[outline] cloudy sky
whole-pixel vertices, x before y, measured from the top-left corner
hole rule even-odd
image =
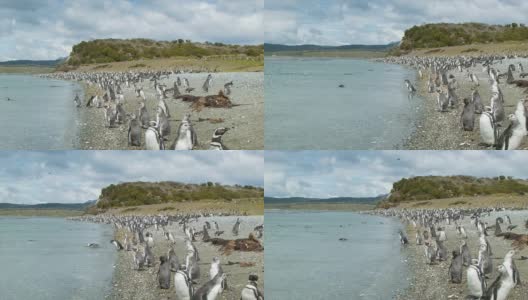
[[[38,152],[14,151],[15,152],[0,151],[0,202],[31,204],[51,202],[66,203],[77,203],[97,199],[103,187],[120,182],[135,181],[175,181],[189,183],[217,182],[228,184],[263,186],[264,159],[261,151],[225,151],[161,152],[157,153],[138,151],[74,151],[64,152],[60,151]]]
[[[528,1],[522,0],[419,0],[272,0],[265,0],[265,41],[269,43],[277,43],[293,45],[298,44],[338,45],[349,44],[385,44],[399,41],[403,36],[405,29],[425,23],[440,22],[480,22],[496,24],[515,23],[527,23],[528,9]]]
[[[527,178],[528,174],[523,166],[528,165],[528,153],[521,151],[499,152],[479,151],[329,151],[289,152],[265,151],[265,192],[266,196],[283,197],[291,197],[298,196],[303,197],[324,198],[344,196],[357,197],[369,197],[389,193],[392,187],[392,183],[401,179],[415,176],[436,175],[467,175],[480,177],[513,176],[517,178]]]
[[[0,61],[19,59],[55,59],[68,56],[71,51],[72,46],[84,40],[103,38],[148,38],[162,40],[190,39],[194,41],[205,41],[244,44],[261,44],[263,40],[263,30],[262,25],[264,0],[67,0],[0,0]]]

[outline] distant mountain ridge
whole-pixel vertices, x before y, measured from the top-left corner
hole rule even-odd
[[[82,203],[70,203],[72,204],[64,203],[47,203],[31,205],[29,204],[22,204],[4,203],[0,203],[0,209],[27,209],[50,210],[77,210],[81,211],[91,206],[96,204],[96,200],[92,200]]]
[[[385,51],[390,49],[399,44],[399,42],[395,42],[384,45],[349,45],[335,46],[315,45],[311,44],[297,45],[288,45],[278,44],[264,43],[264,52],[275,52],[298,51],[335,51],[354,50],[377,51]]]
[[[51,67],[55,67],[62,63],[67,59],[63,58],[58,58],[60,59],[52,60],[16,60],[0,62],[0,66],[32,66]]]
[[[376,197],[345,197],[323,198],[315,198],[293,197],[284,198],[270,197],[265,197],[264,200],[265,204],[282,204],[305,203],[345,203],[368,204],[374,204],[385,199],[387,195],[381,195]]]

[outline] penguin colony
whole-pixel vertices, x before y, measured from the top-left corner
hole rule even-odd
[[[217,256],[209,263],[202,260],[197,245],[210,241],[209,230],[217,235],[223,234],[217,222],[206,221],[201,231],[197,231],[193,225],[198,222],[201,215],[178,215],[176,216],[89,216],[70,218],[72,220],[112,224],[115,229],[125,233],[121,241],[116,238],[110,241],[117,251],[129,252],[129,259],[133,270],[141,274],[151,274],[156,277],[157,289],[170,290],[177,299],[188,300],[211,300],[220,299],[226,289],[236,289],[229,286],[229,274],[225,273],[222,267],[225,263]],[[248,281],[246,285],[240,286],[235,291],[241,300],[264,300],[264,293],[259,287],[259,277],[254,274],[248,274]],[[262,240],[263,234],[263,224],[253,229],[253,235]],[[233,232],[238,232],[243,222],[238,217],[232,228]],[[181,232],[179,235],[167,229],[175,223]],[[162,248],[163,255],[156,258],[153,251]],[[162,233],[162,238],[155,239],[152,232],[157,231]],[[206,282],[199,282],[203,273],[208,274]],[[185,253],[176,251],[177,247],[186,249]]]
[[[461,131],[479,131],[480,137],[479,146],[500,150],[514,150],[520,148],[524,139],[527,134],[528,96],[518,100],[511,114],[507,114],[504,110],[509,109],[505,104],[503,89],[525,88],[524,94],[528,94],[528,80],[522,79],[528,75],[524,71],[522,63],[503,63],[508,59],[518,59],[518,56],[480,56],[476,57],[462,56],[455,57],[393,57],[382,60],[386,62],[408,65],[416,69],[420,79],[424,80],[427,92],[431,94],[438,113],[455,112],[459,114],[458,123]],[[417,89],[408,79],[404,82],[410,98],[414,95]],[[459,84],[467,84],[471,86],[471,93],[461,95],[459,91]],[[471,68],[481,67],[486,78],[479,78]],[[484,89],[488,89],[492,96],[488,99],[481,98],[481,94]],[[458,82],[453,74],[463,73],[462,80],[467,82]],[[460,145],[470,143],[466,141]]]
[[[444,280],[455,285],[466,285],[466,299],[480,299],[507,300],[515,288],[521,289],[521,281],[526,274],[520,274],[517,267],[517,263],[528,263],[528,257],[519,254],[528,247],[528,234],[522,234],[511,232],[516,229],[528,232],[528,219],[520,225],[511,223],[511,219],[504,210],[491,208],[483,209],[450,209],[399,209],[379,210],[367,213],[399,218],[404,224],[413,228],[416,233],[414,237],[408,238],[404,230],[400,230],[399,235],[403,247],[418,247],[423,249],[424,257],[424,265],[428,265],[428,272],[438,268],[442,265],[450,265]],[[490,243],[490,238],[508,244],[512,239],[511,248],[503,257],[494,252]],[[500,216],[496,218],[494,224],[483,221],[485,217],[489,218],[494,211]],[[457,240],[455,249],[448,249],[445,244],[448,239]],[[457,236],[449,236],[445,233],[447,228],[453,229]],[[468,221],[477,234],[468,234]],[[522,289],[521,294],[526,291]]]
[[[135,72],[127,72],[97,73],[71,73],[42,75],[43,77],[77,81],[85,83],[88,87],[94,87],[97,92],[83,103],[77,94],[73,101],[75,106],[79,109],[101,109],[101,121],[108,130],[125,131],[128,147],[141,148],[148,150],[190,150],[197,149],[220,150],[229,150],[222,141],[222,137],[231,128],[219,127],[211,132],[209,137],[198,137],[191,121],[191,112],[198,112],[203,109],[230,108],[237,106],[232,103],[229,97],[235,85],[232,81],[225,83],[218,94],[209,94],[214,77],[209,73],[205,79],[200,91],[208,96],[196,96],[191,94],[196,90],[189,86],[189,81],[181,71],[155,71]],[[189,111],[180,116],[176,116],[170,113],[167,103],[172,101],[176,102],[180,101],[189,104]],[[161,84],[161,80],[170,78],[170,76],[177,76],[172,86]],[[124,97],[124,89],[134,90],[136,98],[131,99]],[[181,120],[178,128],[171,128],[169,119]],[[137,108],[132,111],[125,111],[125,104],[131,102]],[[223,119],[207,119],[212,123],[222,123]],[[170,135],[175,130],[177,134],[176,138],[169,141]],[[150,111],[148,107],[156,107]]]

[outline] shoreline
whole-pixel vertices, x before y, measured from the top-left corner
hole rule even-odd
[[[220,73],[213,73],[213,83],[209,93],[204,93],[200,88],[208,73],[188,73],[173,75],[168,79],[159,80],[171,88],[177,76],[188,78],[192,87],[196,88],[192,95],[199,96],[210,94],[215,94],[223,88],[223,84],[231,80],[235,83],[230,97],[234,104],[241,104],[241,106],[230,108],[205,108],[200,112],[191,112],[189,104],[169,97],[166,102],[171,114],[169,121],[171,128],[171,133],[165,146],[169,147],[176,138],[178,127],[182,118],[185,113],[191,113],[191,120],[198,137],[198,145],[195,150],[207,150],[214,130],[219,127],[229,127],[231,130],[223,136],[222,142],[231,150],[259,150],[264,149],[264,98],[263,89],[264,77],[263,72],[224,72]],[[80,108],[79,131],[79,149],[84,150],[144,150],[144,129],[142,129],[141,147],[127,146],[128,120],[114,128],[107,128],[104,123],[104,110],[93,107],[84,107],[88,98],[97,93],[101,97],[104,93],[96,88],[81,82],[84,90],[83,104]],[[124,104],[125,112],[138,114],[139,102],[132,87],[122,86],[125,98]],[[144,87],[147,100],[146,104],[151,120],[155,117],[155,111],[158,101],[153,87],[147,81],[138,85]],[[222,120],[218,123],[209,120]]]
[[[155,266],[139,271],[133,270],[132,253],[123,250],[118,252],[112,279],[111,293],[105,299],[143,299],[147,300],[170,299],[175,299],[174,282],[174,272],[171,272],[171,285],[169,290],[159,289],[156,277],[159,267],[159,255],[166,255],[169,243],[163,236],[161,228],[158,232],[153,228],[149,228],[145,231],[153,233],[155,243],[152,250],[155,258]],[[218,247],[208,243],[202,242],[200,237],[197,237],[196,245],[201,259],[198,263],[201,273],[198,283],[194,285],[195,291],[209,280],[209,268],[213,257],[219,256],[224,272],[228,274],[228,288],[219,296],[218,300],[224,300],[239,299],[241,291],[246,284],[250,273],[258,274],[259,289],[264,290],[264,252],[242,252],[234,251],[227,255],[222,254]],[[229,217],[201,217],[195,222],[189,223],[198,230],[202,227],[205,221],[217,221],[221,230],[225,231],[221,238],[228,239],[247,238],[253,227],[263,222],[263,216],[227,216]],[[166,228],[174,235],[176,242],[174,248],[181,264],[185,262],[186,247],[184,243],[184,234],[179,225],[174,224]],[[233,237],[230,229],[237,217],[242,220],[239,236]],[[122,240],[122,232],[116,229],[116,235]],[[247,267],[239,266],[238,262],[249,263]]]
[[[460,116],[463,109],[463,98],[471,98],[472,85],[467,77],[467,71],[461,72],[457,70],[451,70],[448,74],[454,75],[458,83],[458,88],[456,91],[458,98],[458,105],[446,112],[442,113],[437,111],[436,94],[427,92],[427,79],[430,73],[429,71],[424,72],[423,78],[419,79],[416,69],[413,70],[417,73],[415,86],[417,90],[415,97],[419,97],[424,102],[418,106],[419,115],[416,120],[417,124],[415,131],[403,145],[403,150],[488,150],[493,149],[479,144],[480,140],[479,122],[480,114],[475,114],[475,126],[473,131],[463,131],[460,121]],[[523,89],[505,83],[504,78],[499,85],[504,94],[504,107],[506,116],[514,112],[517,104],[519,100],[524,98]],[[480,86],[477,88],[481,97],[483,104],[488,105],[491,98],[491,90],[487,75],[483,72],[481,65],[475,67],[471,67],[470,71],[476,74],[480,79]],[[518,150],[528,149],[528,142],[525,138]],[[499,67],[502,69],[506,68],[511,61],[520,61],[508,59]],[[506,121],[502,121],[502,131],[510,124]],[[518,72],[514,76],[518,77]]]
[[[467,285],[465,272],[466,268],[463,269],[463,280],[461,284],[449,283],[449,268],[451,261],[451,251],[460,244],[462,240],[456,233],[454,222],[449,225],[444,224],[446,234],[448,238],[445,244],[448,251],[448,259],[436,265],[426,265],[425,260],[423,246],[416,245],[415,236],[416,230],[411,224],[405,225],[400,219],[401,224],[407,229],[407,235],[409,239],[409,244],[406,248],[404,258],[408,264],[409,274],[409,287],[396,295],[394,299],[401,300],[444,299],[464,299],[467,292]],[[494,268],[493,272],[487,281],[489,287],[499,274],[495,267],[502,262],[506,253],[511,247],[511,241],[496,237],[490,232],[488,238],[494,253],[492,254]],[[522,284],[514,288],[507,299],[512,300],[525,300],[528,293],[528,286],[525,279],[528,273],[528,261],[519,260],[520,255],[526,255],[527,250],[524,250],[514,256],[519,271]],[[465,228],[468,235],[467,242],[472,258],[478,257],[477,253],[478,243],[478,235],[475,226],[469,223],[469,219],[467,216],[462,223]],[[524,214],[520,217],[512,218],[514,224],[518,224],[528,216],[528,210],[523,210]],[[493,223],[495,219],[492,217],[484,217],[485,221]],[[511,212],[500,211],[498,215],[510,214]],[[522,232],[523,229],[516,229],[517,233]]]

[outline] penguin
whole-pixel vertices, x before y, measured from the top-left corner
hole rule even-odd
[[[430,265],[436,264],[436,251],[434,248],[432,243],[430,242],[428,242],[424,244],[425,255],[426,259],[426,263]]]
[[[144,258],[144,254],[141,252],[139,248],[134,248],[132,253],[134,261],[134,269],[139,271],[139,270],[143,269],[144,264],[145,262]]]
[[[150,126],[145,132],[145,144],[146,150],[164,150],[164,142],[160,135],[156,126]],[[155,122],[150,123],[154,123],[155,125]]]
[[[437,99],[438,111],[443,112],[447,112],[447,110],[449,103],[448,99],[445,94],[442,90],[438,89],[437,92]]]
[[[174,276],[174,286],[176,297],[176,299],[181,300],[190,300],[194,293],[192,282],[189,277],[185,268],[185,265],[181,265],[179,269]]]
[[[225,84],[224,85],[224,93],[227,97],[228,96],[231,94],[231,88],[233,85],[233,81],[231,81]]]
[[[115,127],[116,117],[116,113],[115,109],[113,109],[112,105],[106,105],[104,111],[104,117],[106,122],[106,126],[107,128],[111,128]]]
[[[452,259],[451,264],[449,268],[450,279],[452,283],[462,283],[462,276],[463,258],[459,251],[460,250],[454,250],[452,253]]]
[[[148,267],[152,267],[154,263],[154,257],[152,252],[149,246],[147,245],[145,246],[144,261],[147,266]]]
[[[222,137],[229,129],[227,128],[221,127],[214,130],[213,136],[210,143],[210,146],[209,150],[229,150],[222,142]]]
[[[249,274],[249,280],[247,285],[242,289],[240,300],[264,300],[264,295],[258,288],[257,282],[258,280],[258,276],[256,275],[251,274],[250,276]]]
[[[149,248],[153,248],[154,246],[154,241],[153,237],[151,233],[147,232],[145,242],[146,240],[146,244]]]
[[[471,73],[468,74],[468,75],[472,82],[478,86],[481,84],[479,84],[479,80],[478,78],[475,74]]]
[[[436,241],[437,245],[437,249],[436,254],[437,260],[442,261],[443,261],[447,260],[447,256],[448,256],[446,247],[444,245],[442,241],[438,240]]]
[[[202,88],[204,92],[208,92],[211,85],[212,77],[211,73],[210,75],[209,73],[203,85],[202,84]]]
[[[205,242],[209,242],[211,238],[210,238],[207,227],[205,224],[203,227],[203,232],[202,241]]]
[[[160,137],[161,139],[166,140],[169,136],[171,131],[170,126],[170,124],[164,111],[160,106],[159,108],[158,106],[156,118],[157,117],[156,123],[159,131]]]
[[[517,119],[521,125],[521,129],[525,130],[524,131],[524,135],[528,134],[527,127],[527,116],[525,104],[526,100],[522,99],[518,101],[515,112],[514,113]]]
[[[210,279],[212,279],[218,275],[216,274],[223,273],[223,270],[220,263],[220,259],[218,257],[214,257],[212,262],[211,265],[209,275],[210,275]],[[222,291],[226,289],[227,287],[227,280],[224,280],[222,283],[221,288],[222,286]]]
[[[122,103],[120,102],[119,101],[116,105],[116,122],[120,124],[124,123],[126,115],[127,115],[126,111],[125,111]]]
[[[173,248],[171,247],[168,252],[169,261],[170,265],[171,271],[175,272],[178,271],[180,266],[178,257],[175,252]]]
[[[464,103],[464,107],[461,116],[461,120],[462,126],[464,131],[473,131],[474,127],[475,119],[475,104],[467,98],[463,98]]]
[[[188,273],[190,280],[194,282],[194,281],[199,279],[200,277],[200,269],[195,256],[194,253],[188,253],[186,259],[186,269]]]
[[[469,249],[465,240],[463,240],[459,251],[462,258],[463,264],[466,267],[470,265],[472,260],[471,255]]]
[[[497,217],[499,218],[496,218],[495,230],[494,235],[497,236],[502,233],[502,228],[501,230],[500,224],[504,222],[502,218],[501,217]]]
[[[238,236],[240,227],[240,220],[238,217],[237,220],[233,227],[232,232],[234,236]]]
[[[491,274],[493,270],[493,263],[491,258],[488,252],[487,246],[485,244],[481,244],[479,248],[478,259],[479,268],[480,268],[485,275],[487,274]]]
[[[484,108],[479,92],[478,94],[478,90],[473,90],[472,95],[472,100],[476,114],[482,114],[483,110],[484,112]]]
[[[169,289],[170,287],[171,268],[169,260],[164,256],[160,256],[160,266],[157,274],[157,278],[159,283],[159,288],[162,289]]]
[[[171,117],[168,106],[167,105],[163,97],[160,96],[159,103],[158,102],[158,107],[162,109],[167,118],[169,118]]]
[[[115,249],[119,251],[124,249],[124,248],[120,242],[116,240],[111,240],[110,243],[111,243],[117,248]]]
[[[220,294],[222,290],[221,286],[223,281],[226,277],[226,273],[219,273],[212,279],[197,290],[193,296],[191,300],[216,300]]]
[[[423,239],[419,232],[416,232],[416,244],[418,245],[422,245],[423,243]]]
[[[519,272],[513,259],[513,257],[516,252],[515,250],[511,250],[509,251],[508,251],[504,258],[503,265],[506,269],[513,282],[516,286],[520,284],[520,279]]]
[[[456,94],[454,89],[448,88],[448,92],[447,96],[448,100],[448,105],[452,108],[458,105],[458,97]]]
[[[512,278],[508,272],[506,267],[503,265],[499,265],[497,269],[499,273],[499,275],[495,281],[491,284],[485,295],[484,299],[495,300],[507,300],[510,292],[515,285]]]
[[[150,122],[150,118],[146,107],[145,104],[146,103],[142,101],[141,103],[140,101],[140,107],[138,110],[138,116],[140,123],[143,128],[148,128],[149,122]]]
[[[407,245],[408,243],[408,239],[405,233],[401,230],[399,232],[400,241],[402,245]]]
[[[81,107],[82,104],[78,94],[77,93],[74,99],[74,103],[76,104],[76,107]]]
[[[195,131],[190,120],[190,114],[186,114],[180,124],[178,130],[177,136],[171,148],[175,150],[192,150],[197,144],[197,136]]]
[[[475,299],[479,299],[483,296],[486,291],[487,287],[484,275],[481,271],[478,265],[478,261],[474,258],[466,271],[467,282],[468,292],[468,297],[471,297]]]
[[[439,227],[437,231],[437,239],[438,241],[443,242],[447,240],[447,236],[444,229]]]
[[[494,117],[491,111],[491,107],[485,106],[485,111],[481,114],[479,122],[481,140],[482,144],[489,146],[494,146],[497,141],[497,137],[498,133]]]
[[[522,142],[523,137],[526,135],[526,131],[520,123],[516,116],[514,114],[510,114],[508,118],[511,122],[509,126],[506,129],[501,135],[497,143],[496,148],[498,150],[515,150],[519,147]]]
[[[502,102],[498,93],[494,93],[491,99],[491,108],[494,119],[496,123],[499,123],[503,121],[505,117],[505,113],[503,105],[503,100]]]
[[[141,126],[140,122],[136,118],[135,114],[131,114],[130,117],[129,125],[128,130],[128,146],[141,146],[141,135],[142,131],[141,130]]]

